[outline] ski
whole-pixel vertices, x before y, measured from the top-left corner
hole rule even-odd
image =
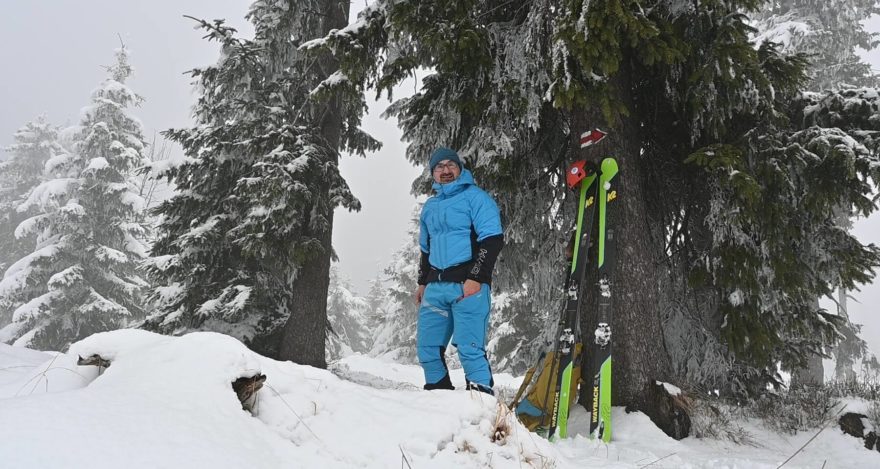
[[[579,296],[585,276],[591,234],[598,191],[596,168],[583,160],[571,166],[567,175],[567,182],[571,188],[579,188],[579,196],[574,243],[566,288],[565,306],[557,332],[555,363],[557,367],[555,392],[553,396],[553,404],[550,415],[551,420],[547,435],[550,440],[567,437],[569,408],[571,402],[572,380],[574,365],[574,358],[579,330]]]
[[[598,274],[597,287],[598,300],[597,321],[589,349],[589,365],[586,371],[586,376],[592,376],[592,386],[590,390],[591,411],[590,430],[590,437],[608,442],[611,438],[611,401],[613,286],[612,276],[616,259],[614,219],[612,207],[616,205],[618,195],[617,186],[619,182],[617,161],[612,158],[606,158],[601,161],[598,188],[598,217],[599,221],[597,263]]]
[[[589,347],[594,348],[594,337],[585,337],[580,328],[581,296],[585,291],[593,298],[592,288],[585,288],[587,267],[606,268],[596,273],[606,280],[604,292],[610,294],[610,268],[613,255],[613,230],[606,226],[608,207],[617,195],[611,183],[616,184],[617,166],[613,159],[607,158],[598,164],[583,159],[571,165],[566,175],[566,184],[570,189],[578,191],[578,209],[566,255],[565,304],[559,316],[552,346],[538,357],[537,363],[530,368],[510,406],[525,426],[552,441],[568,437],[568,418],[572,400],[582,391],[581,383],[596,384],[601,392],[596,392],[596,406],[606,409],[605,413],[593,412],[602,421],[600,438],[610,439],[610,298],[601,301],[598,313],[603,320],[600,334],[604,348],[590,351],[590,358],[600,361],[588,369],[584,359]],[[604,139],[608,133],[597,129],[580,134],[580,148],[592,147]],[[592,237],[601,234],[601,249]],[[603,262],[597,262],[600,255]]]

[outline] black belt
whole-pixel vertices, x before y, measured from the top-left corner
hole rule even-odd
[[[449,282],[462,283],[468,279],[468,274],[472,264],[471,260],[466,262],[443,269],[438,269],[433,266],[429,270],[426,281],[427,283],[436,282]]]

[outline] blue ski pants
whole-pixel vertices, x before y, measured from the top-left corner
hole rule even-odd
[[[483,284],[478,292],[463,299],[463,287],[462,283],[444,282],[432,282],[427,285],[419,310],[417,341],[417,354],[424,371],[426,383],[438,383],[448,372],[442,354],[450,341],[457,347],[461,363],[464,369],[467,381],[488,387],[492,386],[492,375],[485,350],[491,301],[489,285]]]

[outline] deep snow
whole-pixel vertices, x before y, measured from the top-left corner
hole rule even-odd
[[[418,367],[385,362],[356,354],[332,365],[333,372],[268,359],[250,351],[234,338],[214,333],[195,333],[180,337],[167,337],[133,329],[96,334],[72,346],[66,354],[46,353],[0,344],[0,468],[324,468],[513,468],[530,467],[553,468],[599,467],[606,468],[776,468],[817,432],[806,432],[793,436],[773,434],[754,422],[739,422],[759,443],[758,447],[691,438],[676,442],[661,432],[642,414],[613,409],[614,439],[609,445],[579,435],[586,433],[588,414],[577,408],[569,428],[574,437],[554,444],[526,431],[512,416],[500,416],[495,398],[463,390],[426,392],[421,390],[422,375]],[[831,425],[784,467],[789,468],[880,468],[880,453],[869,451]],[[259,392],[254,416],[243,410],[231,388],[232,380],[257,373],[267,374],[266,386]],[[96,366],[76,366],[77,357],[98,354],[113,362],[100,376]],[[520,378],[497,375],[498,391],[511,395]],[[499,418],[511,428],[504,441],[490,441]],[[452,379],[460,389],[465,379],[458,369]]]

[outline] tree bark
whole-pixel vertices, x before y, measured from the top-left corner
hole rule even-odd
[[[854,382],[856,379],[856,374],[853,368],[856,356],[853,352],[858,349],[857,338],[852,330],[853,327],[850,321],[847,303],[848,293],[845,288],[841,287],[838,292],[838,308],[839,314],[846,320],[848,329],[840,343],[837,346],[834,353],[835,359],[835,379],[840,382]]]
[[[327,186],[321,187],[323,204],[315,208],[312,217],[323,217],[327,225],[315,229],[311,235],[320,241],[321,249],[299,269],[292,290],[292,298],[289,305],[290,317],[284,327],[279,348],[279,359],[326,369],[325,347],[328,327],[327,306],[327,297],[329,285],[329,272],[332,255],[332,233],[334,205],[329,195],[330,189],[328,182]],[[340,101],[333,99],[318,109],[322,136],[335,153],[330,162],[337,165],[342,121]],[[343,29],[348,23],[350,2],[346,0],[321,0],[318,14],[323,19],[312,24],[320,25],[311,37],[323,37],[332,29]],[[338,69],[338,62],[328,53],[316,60],[321,79],[328,77]]]
[[[595,160],[605,156],[614,156],[620,169],[617,187],[618,194],[613,221],[616,234],[616,258],[612,280],[613,301],[612,338],[612,404],[642,411],[651,416],[657,412],[646,390],[656,381],[668,381],[671,374],[671,367],[661,328],[660,307],[660,276],[663,272],[657,261],[662,258],[663,245],[651,230],[650,216],[645,201],[646,196],[644,175],[640,164],[641,138],[638,119],[634,115],[622,116],[615,122],[607,122],[598,110],[589,109],[571,113],[572,154]],[[597,280],[595,269],[591,269],[585,286],[587,293],[581,328],[584,340],[592,340],[599,295],[592,294]],[[634,107],[631,98],[631,70],[625,60],[619,72],[611,78],[611,84],[618,98],[634,113]],[[579,149],[578,138],[581,132],[594,127],[610,130],[608,137],[595,149],[586,154]],[[589,399],[588,393],[581,393],[582,403]]]
[[[810,355],[807,359],[807,364],[805,367],[796,369],[792,371],[790,387],[791,389],[808,386],[821,386],[824,382],[824,370],[822,357],[818,355]],[[818,310],[819,306],[819,301],[817,298],[814,303],[814,308]]]
[[[818,355],[810,355],[807,359],[807,367],[797,369],[792,372],[791,385],[792,389],[800,387],[813,386],[821,386],[824,382],[824,371],[822,357]]]

